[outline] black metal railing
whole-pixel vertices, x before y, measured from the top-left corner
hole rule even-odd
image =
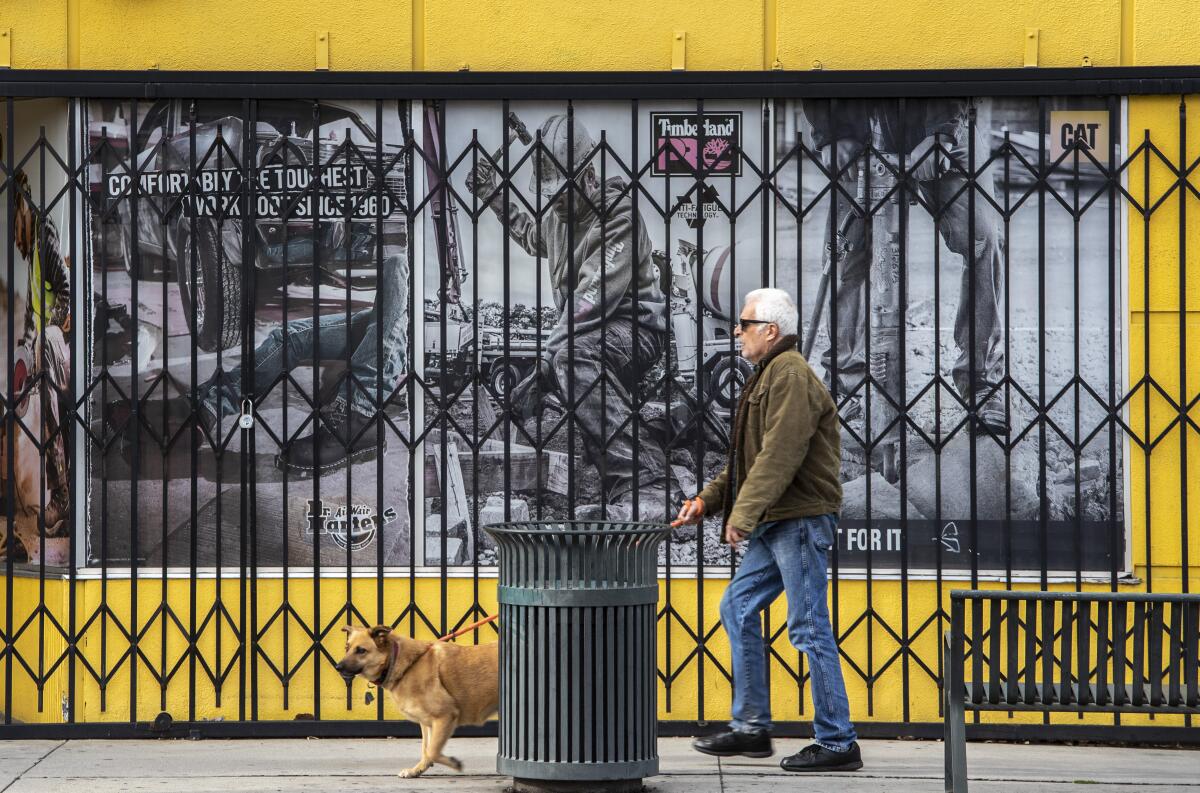
[[[95,722],[145,723],[160,711],[207,734],[238,731],[201,722],[218,715],[241,724],[312,716],[294,730],[371,731],[355,718],[384,719],[382,702],[364,711],[333,671],[342,622],[388,623],[418,635],[443,635],[493,610],[496,550],[480,526],[501,521],[584,519],[661,520],[724,467],[739,389],[751,369],[739,355],[733,325],[748,290],[777,285],[797,300],[802,351],[830,388],[841,413],[845,505],[832,557],[832,611],[858,719],[926,723],[943,675],[937,640],[948,622],[947,579],[1016,587],[1188,589],[1193,578],[1188,464],[1199,396],[1189,378],[1188,206],[1198,197],[1186,113],[1200,76],[1191,69],[1088,69],[935,74],[445,75],[5,73],[0,81],[7,375],[3,398],[5,611],[2,629],[5,722],[52,722],[46,733],[82,734]],[[674,530],[661,552],[660,677],[666,714],[708,721],[729,677],[714,597],[737,562],[712,519],[699,529]],[[772,665],[802,721],[808,673],[779,621],[766,621]],[[900,707],[875,705],[883,685],[901,690]]]
[[[958,660],[960,688],[972,708],[1006,710],[1093,709],[1106,712],[1149,710],[1195,714],[1200,704],[1200,679],[1197,675],[1199,596],[1129,593],[1091,593],[957,592],[952,595],[950,646],[956,641],[967,646]]]

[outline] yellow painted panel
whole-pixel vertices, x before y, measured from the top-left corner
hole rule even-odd
[[[66,644],[45,613],[38,610],[41,594],[37,578],[17,575],[12,579],[12,624],[0,624],[6,636],[16,636],[12,644],[15,653],[0,663],[0,674],[7,676],[12,671],[12,688],[11,717],[15,722],[63,722],[63,696],[68,691],[65,665],[40,688],[36,682],[37,678],[44,677],[66,651]],[[67,627],[67,610],[61,598],[65,588],[61,581],[49,581],[45,589],[45,603],[48,613]],[[0,614],[7,614],[7,589],[0,587]]]
[[[1133,33],[1134,58],[1137,64],[1193,65],[1200,61],[1200,44],[1194,32],[1200,27],[1200,3],[1175,0],[1129,0],[1135,3],[1136,22]]]
[[[1166,163],[1193,162],[1200,154],[1200,137],[1193,133],[1200,121],[1200,100],[1189,96],[1186,119],[1181,116],[1179,97],[1131,97],[1128,124],[1131,150],[1143,144],[1148,135],[1161,154],[1142,152],[1127,170],[1128,189],[1137,206],[1130,205],[1128,232],[1129,384],[1137,383],[1148,374],[1177,405],[1193,401],[1200,387],[1200,305],[1200,223],[1200,203],[1192,192],[1179,190],[1178,177]],[[1197,537],[1200,460],[1200,433],[1182,426],[1179,409],[1153,388],[1141,387],[1127,405],[1126,418],[1135,436],[1155,446],[1149,451],[1130,444],[1128,454],[1131,542],[1136,575],[1152,578],[1157,591],[1177,591],[1182,585],[1183,547],[1180,528]],[[1194,571],[1198,554],[1191,541],[1187,552]],[[1181,212],[1185,212],[1183,258],[1181,267]],[[1147,3],[1138,3],[1139,24],[1144,21]],[[1138,62],[1145,62],[1146,50],[1139,43]],[[1183,443],[1187,444],[1188,466],[1183,468]],[[1180,362],[1181,342],[1186,344],[1186,362]],[[1200,420],[1200,410],[1191,410],[1192,421]],[[1186,144],[1180,149],[1183,132],[1187,129]],[[1188,178],[1194,186],[1197,182],[1194,171]],[[1152,208],[1149,219],[1139,212]]]
[[[1130,0],[1081,6],[1072,0],[963,3],[956,0],[914,0],[896,5],[805,0],[738,0],[714,13],[698,13],[694,5],[675,0],[652,4],[636,2],[564,3],[547,0],[460,3],[436,0],[295,3],[279,0],[248,4],[227,0],[182,4],[164,0],[59,0],[50,3],[0,6],[0,25],[14,28],[14,65],[19,68],[146,68],[156,64],[165,69],[315,69],[314,36],[324,30],[330,31],[331,69],[456,70],[465,64],[473,69],[536,70],[668,69],[674,31],[687,32],[687,68],[740,70],[770,67],[776,55],[785,69],[810,69],[816,60],[829,69],[1020,67],[1025,63],[1026,30],[1037,30],[1039,66],[1079,66],[1086,56],[1096,66],[1118,65],[1126,42],[1125,64],[1191,64],[1200,59],[1200,47],[1191,33],[1200,25],[1200,6],[1175,0]]]
[[[236,579],[198,581],[195,587],[196,611],[190,611],[191,583],[183,579],[168,582],[166,599],[175,617],[162,618],[163,593],[160,581],[142,579],[137,586],[141,654],[136,665],[138,720],[151,720],[164,709],[178,719],[187,719],[192,666],[186,659],[185,631],[201,627],[196,664],[196,719],[288,719],[316,716],[318,698],[321,718],[373,718],[375,710],[364,707],[361,682],[355,689],[348,709],[346,687],[331,665],[343,654],[344,637],[338,627],[349,622],[392,622],[410,606],[408,579],[385,580],[383,617],[375,613],[376,579],[353,579],[348,591],[345,580],[322,579],[317,602],[311,580],[293,578],[288,585],[289,610],[283,610],[283,581],[266,579],[246,588],[244,605],[242,583]],[[77,718],[89,721],[128,720],[131,678],[124,632],[130,628],[131,594],[129,581],[110,581],[105,601],[112,615],[91,625],[80,643],[81,654],[107,682],[102,699],[97,682],[83,668],[78,672]],[[427,639],[480,617],[470,616],[471,582],[459,579],[446,582],[447,609],[444,621],[440,609],[442,581],[419,578],[414,587],[421,614],[402,621],[397,629]],[[90,615],[100,608],[100,584],[91,580],[78,587],[79,612]],[[257,613],[254,667],[243,664],[239,631]],[[495,612],[495,581],[480,581],[480,601],[489,614]],[[314,624],[327,634],[316,646],[308,632]],[[489,627],[480,631],[480,641],[491,641],[495,633]],[[258,696],[253,702],[248,694],[256,673]],[[346,615],[348,601],[363,619]],[[163,691],[161,677],[174,672]],[[314,678],[319,674],[319,688],[314,689]],[[66,587],[58,581],[51,588]]]
[[[686,0],[662,0],[658,2],[565,3],[560,0],[503,0],[465,5],[453,0],[425,0],[426,69],[455,71],[466,65],[473,71],[496,70],[669,70],[675,32],[686,32],[686,63],[689,70],[742,70],[763,68],[763,5],[761,0],[732,0],[709,12]]]
[[[1148,306],[1150,310],[1176,312],[1181,303],[1181,291],[1186,293],[1186,304],[1188,311],[1200,311],[1200,200],[1192,190],[1179,189],[1178,177],[1171,168],[1182,159],[1188,165],[1200,158],[1200,97],[1187,97],[1185,119],[1182,115],[1179,96],[1131,97],[1129,104],[1129,153],[1144,145],[1147,131],[1156,151],[1137,153],[1127,170],[1127,189],[1132,200],[1127,200],[1129,215],[1129,307],[1132,312],[1142,311],[1148,304],[1144,276],[1149,272]],[[1184,279],[1181,283],[1180,213],[1184,216]],[[1200,174],[1194,171],[1187,175],[1192,188],[1200,189]],[[1181,148],[1181,135],[1186,135],[1186,144]],[[1148,220],[1142,213],[1147,209],[1151,210]]]
[[[1177,405],[1195,401],[1200,391],[1200,310],[1186,313],[1186,383],[1181,383],[1181,343],[1180,313],[1162,311],[1150,313],[1148,325],[1145,314],[1134,312],[1130,318],[1130,370],[1132,381],[1139,380],[1146,371],[1146,345],[1149,340],[1149,373],[1170,397],[1172,402],[1152,388],[1141,386],[1127,405],[1127,421],[1135,436],[1156,443],[1149,453],[1135,445],[1130,447],[1129,464],[1131,487],[1129,495],[1134,529],[1133,544],[1135,564],[1146,564],[1148,545],[1150,558],[1155,566],[1179,565],[1182,560],[1181,527],[1184,521],[1184,496],[1187,495],[1187,524],[1192,539],[1189,550],[1193,567],[1200,558],[1195,538],[1200,535],[1200,433],[1193,427],[1184,428]],[[1200,425],[1200,404],[1190,410],[1190,419]],[[1150,540],[1146,539],[1147,502],[1149,506]],[[1186,470],[1181,466],[1185,443],[1188,463]],[[1153,482],[1153,489],[1147,494],[1146,481]]]
[[[1040,66],[1080,66],[1085,55],[1097,66],[1117,65],[1119,56],[1119,3],[1093,3],[1083,6],[1070,0],[1023,0],[963,3],[958,0],[914,0],[890,5],[839,0],[821,3],[816,0],[778,0],[778,56],[785,69],[810,69],[817,60],[825,69],[918,69],[1023,67],[1027,28],[1039,30],[1038,54]]]
[[[67,0],[61,0],[27,5],[5,0],[0,6],[0,29],[11,29],[12,68],[41,69],[60,69],[68,67]]]
[[[236,0],[212,0],[202,3],[180,3],[169,0],[72,0],[80,5],[80,69],[143,69],[155,67],[176,70],[314,70],[317,66],[314,42],[318,33],[329,32],[329,67],[334,70],[409,70],[412,66],[412,27],[410,3],[375,0],[324,0],[308,3],[275,0],[247,3]]]

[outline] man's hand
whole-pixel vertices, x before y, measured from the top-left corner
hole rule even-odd
[[[486,160],[480,160],[473,171],[468,172],[465,183],[468,190],[472,192],[482,200],[486,200],[495,191],[497,184],[495,169]]]
[[[925,139],[914,148],[909,155],[909,162],[914,164],[911,173],[913,178],[919,182],[935,181],[948,170],[947,160],[943,152],[937,150],[938,139],[936,135],[931,135]]]
[[[835,167],[839,170],[845,170],[849,164],[859,157],[863,149],[862,144],[855,140],[846,138],[841,138],[833,145],[826,147],[826,165],[831,169]],[[836,165],[834,160],[836,153]]]
[[[725,529],[725,540],[731,545],[735,545],[743,541],[747,538],[747,533],[730,524],[726,524]]]
[[[705,506],[703,500],[697,496],[696,498],[685,500],[682,505],[675,521],[672,522],[671,527],[675,528],[686,525],[694,525],[701,522],[705,513]]]
[[[548,358],[539,357],[532,371],[512,389],[510,401],[513,417],[523,420],[539,414],[544,405],[544,397],[553,390],[555,384],[553,367]]]

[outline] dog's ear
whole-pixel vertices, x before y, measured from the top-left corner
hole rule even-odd
[[[369,634],[379,648],[383,648],[386,646],[388,637],[391,632],[391,628],[384,625],[378,625],[370,629]]]
[[[355,626],[350,625],[346,625],[341,628],[342,632],[346,633],[348,635],[352,633],[355,629]]]

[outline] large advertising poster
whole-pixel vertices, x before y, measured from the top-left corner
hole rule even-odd
[[[262,566],[327,564],[396,565],[409,562],[407,407],[400,385],[408,368],[410,265],[406,208],[409,170],[403,148],[409,107],[395,102],[263,101],[254,105],[238,100],[140,102],[94,100],[84,106],[90,158],[93,332],[88,396],[93,442],[88,458],[90,535],[86,554],[90,563],[213,566],[252,561]]]
[[[810,100],[782,103],[777,117],[778,199],[775,283],[799,296],[806,356],[836,395],[844,425],[842,437],[844,504],[838,545],[840,564],[852,568],[898,569],[904,554],[910,569],[971,569],[1026,573],[1124,570],[1122,435],[1104,407],[1111,387],[1123,394],[1120,317],[1123,258],[1118,233],[1123,218],[1102,172],[1120,135],[1102,100],[1049,100],[1045,119],[1035,99]],[[1044,158],[1050,175],[1040,195],[1036,178]]]
[[[478,525],[500,520],[610,519],[662,520],[724,465],[733,397],[749,366],[738,357],[731,333],[739,294],[764,285],[763,200],[744,161],[747,152],[761,162],[764,149],[762,103],[644,104],[633,113],[628,103],[496,103],[426,105],[424,129],[427,155],[450,177],[441,190],[435,173],[428,180],[435,209],[425,218],[425,366],[433,390],[424,409],[428,421],[425,558],[429,564],[471,562],[478,541],[481,564],[495,563],[495,554]],[[695,565],[700,545],[694,529],[684,529],[668,544],[673,564]],[[717,526],[706,526],[705,563],[728,560],[728,550],[716,540]],[[454,375],[478,365],[485,388],[467,387]]]
[[[1121,280],[1120,213],[1101,171],[1122,136],[1102,104],[1077,101],[991,100],[592,102],[258,103],[251,141],[243,102],[144,102],[90,102],[86,112],[91,158],[92,338],[88,396],[95,440],[88,455],[89,561],[228,564],[253,540],[257,564],[320,564],[488,566],[497,558],[481,526],[502,520],[664,520],[725,465],[739,387],[752,372],[732,335],[743,297],[768,284],[790,291],[799,305],[802,352],[836,397],[842,420],[844,506],[836,556],[840,569],[1063,572],[1124,570],[1122,449],[1104,395],[1122,392]],[[662,561],[681,566],[730,562],[716,518],[673,532]],[[1054,166],[1039,184],[1039,162]]]

